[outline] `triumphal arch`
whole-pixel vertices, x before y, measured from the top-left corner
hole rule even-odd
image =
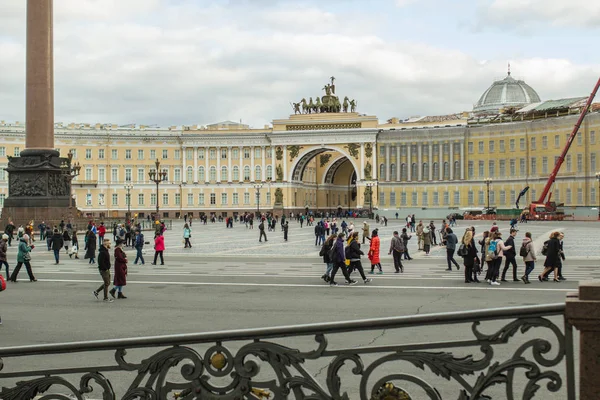
[[[357,102],[345,95],[342,101],[335,90],[335,78],[331,77],[331,82],[324,86],[325,95],[307,98],[291,105],[295,113],[288,118],[274,120],[272,131],[267,135],[275,152],[276,178],[285,208],[305,208],[328,209],[368,208],[374,198],[371,189],[377,178],[376,158],[377,136],[379,130],[377,117],[356,113]]]

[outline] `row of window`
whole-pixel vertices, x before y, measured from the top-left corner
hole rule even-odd
[[[396,157],[398,147],[394,145],[380,145],[380,157],[385,158],[387,148],[389,147],[390,151],[390,157]],[[411,155],[412,156],[418,155],[418,149],[419,145],[414,144],[410,145]],[[408,156],[408,149],[409,145],[401,145],[400,150],[401,156]],[[446,143],[442,145],[442,153],[445,155],[449,154],[450,150],[450,143]],[[422,154],[428,154],[429,150],[429,144],[426,143],[421,145],[422,150]],[[439,144],[431,144],[433,154],[439,154]],[[457,145],[453,147],[453,153],[459,153],[459,146]]]
[[[187,160],[194,160],[194,149],[189,148],[185,150],[185,156]],[[217,159],[218,149],[210,148],[208,154],[209,159],[213,160]],[[254,157],[259,159],[262,158],[263,148],[259,147],[254,147]],[[145,160],[146,150],[143,149],[137,149],[137,160]],[[240,149],[237,147],[231,149],[232,155],[232,159],[238,159],[240,155]],[[220,148],[220,159],[228,159],[228,148]],[[248,148],[243,148],[243,159],[251,159],[251,150]],[[133,159],[134,150],[125,149],[125,160]],[[119,156],[119,149],[110,149],[111,159],[116,160]],[[198,148],[198,159],[204,160],[206,152],[205,148]],[[177,160],[181,159],[181,149],[173,149],[173,158]],[[97,159],[105,159],[105,149],[97,149]],[[169,149],[161,149],[161,159],[169,159]],[[93,158],[92,149],[85,149],[85,159],[89,160]],[[149,154],[149,159],[153,160],[157,158],[157,150],[148,150]],[[272,153],[270,148],[266,148],[264,151],[266,159],[272,158]],[[78,159],[77,149],[68,149],[72,153],[74,159]],[[0,146],[0,156],[3,156],[2,152],[4,148]],[[15,148],[15,157],[19,150]]]
[[[432,180],[450,180],[450,164],[444,161],[441,172],[437,162],[433,162]],[[379,179],[384,180],[397,181],[397,169],[396,164],[391,163],[389,172],[390,174],[389,179],[386,179],[386,165],[382,163],[379,167]],[[400,166],[400,181],[408,181],[408,169],[406,163],[402,163]],[[418,164],[416,163],[412,163],[410,171],[410,180],[417,180],[419,171]],[[453,171],[453,180],[460,180],[460,163],[455,160]],[[429,163],[423,163],[421,167],[422,179],[427,180],[429,179]]]
[[[519,174],[517,175],[516,165],[517,159],[509,159],[508,164],[509,168],[508,173],[506,168],[507,160],[498,160],[499,171],[496,175],[496,160],[491,160],[487,161],[488,171],[487,177],[526,176],[526,175],[533,176],[538,175],[538,157],[530,157],[529,171],[526,170],[526,159],[522,158],[518,159],[519,163]],[[584,173],[584,165],[583,154],[580,153],[576,155],[576,171],[573,172],[572,155],[566,155],[563,171],[569,173],[571,172]],[[549,168],[548,157],[545,156],[541,158],[541,169],[540,173],[545,175],[549,173]],[[485,161],[480,160],[478,163],[478,177],[482,178],[486,177],[485,170]],[[596,153],[589,153],[589,159],[590,171],[596,171]],[[468,161],[468,179],[475,178],[474,161]],[[559,156],[554,156],[552,167],[558,162]]]
[[[89,192],[86,196],[86,206],[106,206],[106,195],[102,193],[97,194],[97,203],[93,205],[93,195]],[[197,205],[205,205],[205,193],[199,193],[196,198],[193,193],[187,193],[187,205],[192,206],[196,205],[195,200],[197,198]],[[137,204],[130,204],[130,197],[125,194],[125,205],[130,206],[145,206],[146,195],[140,192],[137,196]],[[170,197],[169,193],[162,193],[162,199],[161,206],[169,206]],[[119,206],[119,194],[113,193],[111,196],[111,206]],[[208,197],[210,205],[217,205],[217,193],[210,193]],[[267,192],[260,204],[271,205],[271,193]],[[249,192],[243,193],[243,205],[249,205],[251,196]],[[233,193],[231,197],[232,202],[231,205],[239,205],[239,193]],[[221,205],[228,205],[228,193],[221,193]],[[181,206],[181,194],[177,193],[174,196],[174,205]],[[157,196],[153,192],[150,196],[150,206],[156,206]],[[254,206],[261,200],[256,196],[252,196],[254,199]]]
[[[137,182],[147,182],[149,178],[145,169],[139,168],[137,171]],[[262,166],[256,165],[254,172],[254,180],[259,181],[263,181],[263,175]],[[227,166],[221,166],[220,181],[229,181],[229,171]],[[208,181],[217,181],[217,170],[215,166],[210,166],[208,176]],[[84,180],[89,181],[94,180],[92,167],[86,167],[84,171]],[[206,182],[206,175],[204,165],[198,168],[198,182]],[[190,165],[186,170],[186,182],[194,182],[194,170]],[[182,182],[182,172],[180,168],[174,168],[173,182]],[[232,167],[232,181],[240,181],[240,170],[238,166]],[[119,182],[119,168],[111,168],[111,182]],[[247,181],[251,179],[251,171],[250,166],[244,166],[243,171],[243,180]],[[98,182],[106,182],[106,170],[101,167],[98,170]],[[133,181],[133,168],[125,168],[125,181]],[[273,180],[273,169],[271,165],[267,165],[265,179],[268,180]],[[167,173],[167,181],[170,181],[169,170],[164,168],[162,171]],[[3,175],[0,175],[0,180],[3,180]]]
[[[495,140],[489,140],[488,144],[487,153],[495,153]],[[537,137],[530,137],[530,150],[537,150]],[[526,138],[519,138],[519,151],[526,151]],[[509,151],[513,152],[516,151],[516,139],[509,139]],[[580,130],[576,136],[576,141],[577,145],[582,146],[583,144],[583,136]],[[561,148],[560,135],[554,135],[554,148]],[[484,141],[478,141],[478,153],[481,154],[485,153],[485,148]],[[541,144],[543,150],[548,148],[548,136],[542,136]],[[498,142],[500,152],[506,152],[505,143],[505,139],[500,139]],[[595,131],[590,131],[590,144],[595,144],[596,142]],[[468,142],[468,151],[471,155],[474,153],[474,142]],[[565,144],[569,139],[570,135],[568,132],[565,136]]]
[[[397,204],[396,193],[393,191],[389,193],[389,203],[386,202],[386,192],[381,191],[379,198],[379,206],[409,206],[407,199],[409,194],[411,198],[410,206],[416,207],[420,206],[424,207],[433,206],[450,206],[450,192],[446,191],[441,193],[442,197],[442,202],[440,205],[440,192],[432,192],[432,204],[429,203],[429,192],[424,192],[420,193],[416,192],[409,193],[405,192],[400,192],[400,203]],[[507,191],[503,190],[499,190],[499,199],[496,203],[496,191],[490,189],[489,194],[489,206],[502,206],[515,204],[517,194],[517,190],[510,190],[507,198]],[[475,192],[471,190],[467,195],[468,197],[467,202],[469,206],[487,206],[488,199],[484,190],[477,191],[477,203],[475,203]],[[568,188],[565,191],[565,200],[561,199],[561,195],[560,190],[555,189],[553,193],[553,199],[557,202],[563,202],[568,205],[573,205],[572,189]],[[576,204],[581,205],[585,204],[583,188],[576,188]],[[532,189],[526,195],[521,201],[525,205],[531,199],[536,199],[536,190]],[[592,187],[590,190],[590,203],[595,205],[597,201],[596,194],[596,188]],[[453,205],[456,206],[460,205],[460,192],[456,190],[453,194]],[[421,197],[421,203],[419,203],[419,194]]]

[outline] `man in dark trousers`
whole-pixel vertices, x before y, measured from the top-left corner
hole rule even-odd
[[[265,228],[264,221],[261,220],[260,224],[259,225],[260,236],[259,237],[259,242],[262,242],[263,235],[265,239],[265,243],[267,241],[267,237],[265,232]]]
[[[288,230],[289,228],[287,220],[283,226],[284,237],[284,241],[288,242]]]
[[[135,242],[134,246],[136,250],[136,257],[134,263],[135,264],[137,264],[139,260],[143,266],[145,262],[145,261],[142,254],[142,250],[144,245],[144,236],[142,232],[138,229],[139,230],[136,230]]]
[[[513,281],[518,282],[517,275],[516,250],[514,239],[518,231],[515,229],[511,229],[509,236],[504,243],[505,247],[513,246],[507,250],[504,250],[503,252],[506,259],[504,268],[502,273],[501,282],[507,282],[505,278],[510,265],[512,265],[513,269]]]
[[[404,241],[399,237],[398,231],[394,231],[393,236],[391,240],[389,252],[388,254],[392,254],[393,256],[395,271],[395,273],[403,272],[403,266],[401,260],[401,258],[405,251]]]
[[[98,256],[98,268],[101,276],[103,280],[103,284],[96,290],[93,293],[97,300],[100,292],[103,291],[103,301],[106,302],[112,303],[113,299],[108,298],[108,289],[111,283],[111,277],[110,270],[111,266],[109,250],[111,246],[111,242],[110,239],[104,239],[102,244],[100,246]]]

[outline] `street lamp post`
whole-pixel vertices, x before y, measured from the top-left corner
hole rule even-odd
[[[262,183],[258,183],[253,185],[256,191],[257,210],[257,216],[260,217],[260,191],[263,186],[263,184]]]
[[[376,183],[374,182],[367,182],[366,185],[369,191],[369,218],[372,219],[373,217],[373,208],[372,204],[373,194],[373,188],[375,187]]]
[[[150,180],[156,184],[156,217],[160,219],[159,212],[159,184],[167,180],[167,175],[166,171],[160,171],[160,163],[158,158],[155,163],[156,169],[149,171],[149,176]]]
[[[598,181],[598,191],[596,196],[598,197],[598,220],[600,220],[600,172],[597,172],[596,175],[596,177]]]
[[[492,179],[490,178],[486,178],[484,181],[487,187],[487,208],[488,212],[490,208],[490,186],[492,182]]]
[[[127,192],[126,198],[128,211],[127,210],[127,214],[126,218],[128,222],[129,221],[131,220],[131,196],[130,192],[133,188],[133,185],[130,183],[128,183],[124,185],[124,188]]]

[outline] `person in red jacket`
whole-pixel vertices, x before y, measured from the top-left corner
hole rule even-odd
[[[158,233],[156,237],[155,238],[155,244],[154,248],[155,250],[154,261],[151,265],[156,265],[157,259],[160,254],[161,264],[162,265],[164,265],[163,252],[165,250],[164,237],[162,233]]]
[[[99,242],[102,243],[106,232],[106,227],[104,226],[104,222],[101,222],[99,228],[98,226],[98,230]]]
[[[371,262],[371,274],[373,274],[376,266],[378,269],[378,275],[383,273],[380,261],[380,239],[378,236],[378,230],[376,229],[372,231],[371,243],[369,251],[368,256]]]

